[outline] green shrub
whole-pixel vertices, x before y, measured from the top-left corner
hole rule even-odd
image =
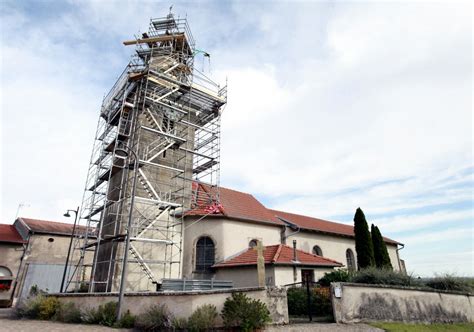
[[[116,326],[120,328],[133,328],[135,324],[136,317],[135,316],[131,314],[129,310],[127,310],[125,314],[124,313],[118,322],[117,322]]]
[[[182,331],[186,330],[188,325],[188,321],[186,318],[182,317],[174,317],[171,324],[174,331]]]
[[[294,287],[287,290],[287,297],[288,309],[289,315],[295,316],[306,315],[307,313],[307,293],[305,288],[298,287]]]
[[[137,316],[135,322],[135,327],[141,330],[148,331],[161,331],[169,329],[172,327],[171,320],[171,316],[166,306],[164,305],[154,305],[149,308],[143,313]]]
[[[455,277],[454,275],[447,274],[443,276],[438,276],[434,278],[429,279],[425,282],[426,286],[434,289],[443,290],[453,291],[472,292],[474,291],[472,284],[472,281],[468,278]]]
[[[207,304],[197,308],[189,318],[188,321],[188,329],[194,332],[201,331],[205,331],[209,330],[214,327],[218,314],[216,307],[213,305]]]
[[[56,312],[60,307],[60,303],[58,299],[54,297],[43,297],[41,301],[40,302],[39,307],[38,318],[42,320],[48,320],[52,318],[56,313]]]
[[[308,306],[307,291],[305,287],[296,287],[287,289],[287,295],[288,307],[289,315],[296,316],[304,316],[308,314]],[[317,316],[328,316],[332,315],[332,307],[329,294],[325,292],[320,292],[318,288],[310,288],[311,304],[311,311],[312,315]]]
[[[56,311],[60,309],[61,305],[57,298],[53,297],[46,297],[39,292],[39,295],[35,296],[29,298],[18,306],[15,313],[19,317],[23,317],[33,319],[37,319],[48,320],[52,318],[56,313]]]
[[[361,270],[355,273],[352,277],[350,281],[355,283],[370,284],[395,285],[404,286],[422,286],[422,283],[410,275],[388,269],[366,268],[368,269]]]
[[[59,306],[53,318],[58,321],[68,323],[81,323],[82,321],[81,315],[81,311],[77,308],[75,304],[71,302],[69,302]]]
[[[246,295],[242,293],[233,293],[232,296],[226,299],[222,313],[225,326],[230,328],[239,326],[242,331],[252,331],[263,327],[266,323],[271,321],[269,312],[265,304],[258,300],[251,299]]]
[[[84,322],[90,324],[98,324],[108,326],[112,326],[116,323],[117,307],[117,302],[111,301],[99,306],[97,309],[93,308],[86,310],[83,316]]]
[[[20,304],[16,309],[15,313],[18,317],[23,318],[38,319],[39,315],[41,302],[43,301],[44,297],[43,295],[37,295],[39,296],[34,296],[29,298]]]
[[[348,270],[344,269],[338,269],[340,270],[335,270],[329,273],[325,273],[324,276],[317,282],[322,286],[330,286],[331,281],[332,282],[346,282],[350,281],[352,275]]]

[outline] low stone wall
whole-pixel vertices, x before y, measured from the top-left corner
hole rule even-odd
[[[473,294],[466,294],[455,292],[438,291],[419,288],[390,286],[343,283],[331,283],[331,294],[334,316],[336,323],[353,323],[358,322],[381,321],[422,322],[428,323],[443,322],[474,322],[474,298]]]
[[[286,290],[274,287],[275,288],[247,288],[224,290],[181,292],[145,293],[126,293],[124,300],[124,312],[128,310],[133,314],[137,315],[141,313],[152,305],[157,304],[165,304],[173,316],[188,318],[200,305],[209,304],[215,305],[219,313],[222,311],[225,300],[234,292],[242,292],[251,298],[260,300],[268,306],[272,320],[272,324],[287,324],[289,320],[287,303]],[[77,293],[75,294],[48,294],[58,298],[62,303],[71,302],[75,303],[77,307],[82,309],[95,308],[104,303],[111,301],[118,301],[118,293]],[[223,325],[220,315],[218,319],[218,324]]]

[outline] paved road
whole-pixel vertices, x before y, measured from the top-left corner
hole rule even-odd
[[[11,310],[0,309],[0,332],[57,332],[61,331],[74,332],[90,331],[95,332],[119,332],[132,331],[125,329],[116,329],[95,325],[73,324],[67,324],[49,321],[19,319],[10,319]],[[264,331],[273,332],[359,332],[382,332],[384,331],[364,324],[344,324],[324,323],[300,324],[302,323],[283,326],[268,326]]]
[[[331,332],[383,332],[384,330],[380,329],[364,324],[346,324],[324,323],[307,323],[303,324],[293,324],[285,326],[271,326],[266,328],[265,331],[272,332]]]

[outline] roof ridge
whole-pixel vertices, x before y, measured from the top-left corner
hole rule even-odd
[[[284,213],[288,214],[311,219],[315,219],[321,221],[339,225],[343,225],[346,226],[353,227],[352,225],[343,223],[341,222],[337,222],[319,218],[306,215],[289,212],[279,210],[271,209],[267,209],[274,212],[277,212]]]

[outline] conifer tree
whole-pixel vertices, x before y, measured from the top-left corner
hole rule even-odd
[[[378,227],[373,224],[371,226],[371,234],[373,245],[375,263],[377,268],[393,269],[391,264],[386,245],[384,241],[380,231]]]
[[[357,261],[359,269],[368,267],[375,266],[374,254],[373,245],[367,222],[364,213],[359,207],[356,211],[354,218],[354,224],[355,242],[357,257]]]

